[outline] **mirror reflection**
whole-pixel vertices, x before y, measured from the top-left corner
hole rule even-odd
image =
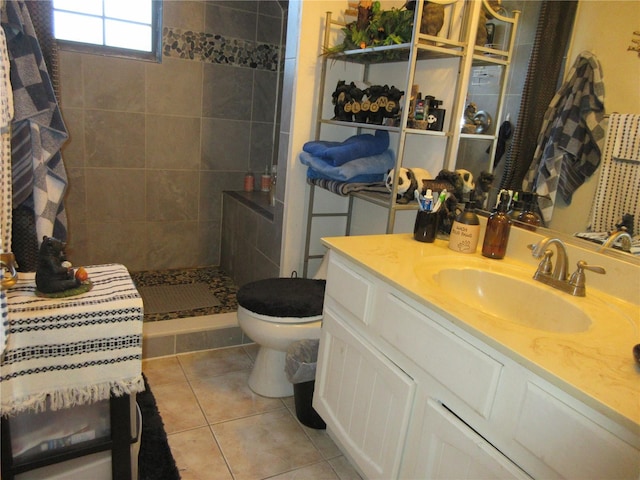
[[[500,189],[537,191],[541,196],[535,203],[542,223],[554,233],[564,233],[568,237],[591,230],[597,234],[592,240],[605,241],[608,232],[623,224],[637,239],[639,235],[640,147],[632,143],[633,135],[640,127],[640,89],[636,86],[640,73],[640,59],[633,49],[635,22],[640,15],[640,2],[594,0],[577,2],[503,1],[505,10],[521,9],[518,43],[506,105],[506,119],[513,128],[505,142],[503,156],[494,160],[494,182],[485,207],[490,210]],[[462,147],[457,166],[474,172],[474,164],[485,152],[469,152]],[[577,120],[570,102],[576,99],[575,90],[580,87],[587,110]],[[626,248],[627,235],[621,235],[615,245]],[[519,90],[523,95],[510,103],[510,93]],[[503,125],[493,125],[501,138]],[[549,175],[547,165],[558,167]],[[526,65],[532,56],[538,63]],[[519,122],[523,131],[514,132]]]

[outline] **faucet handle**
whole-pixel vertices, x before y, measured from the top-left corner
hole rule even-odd
[[[553,265],[551,259],[553,255],[553,251],[548,249],[544,251],[544,255],[543,259],[539,263],[536,274],[551,275],[553,269]]]
[[[571,276],[569,280],[569,284],[573,289],[573,295],[578,296],[585,296],[586,292],[586,276],[583,270],[588,270],[600,274],[605,274],[606,270],[602,266],[589,265],[584,261],[581,260],[577,262],[577,269]]]

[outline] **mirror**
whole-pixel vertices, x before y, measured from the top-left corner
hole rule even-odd
[[[593,0],[587,1],[581,0],[578,5],[575,21],[566,57],[565,70],[569,70],[580,52],[587,50],[593,53],[601,63],[605,87],[605,113],[640,113],[640,91],[637,87],[637,78],[640,78],[640,60],[636,51],[627,48],[634,45],[633,34],[638,28],[634,23],[640,15],[640,2]],[[598,248],[597,244],[574,237],[573,233],[586,231],[589,220],[591,207],[600,175],[600,168],[574,193],[571,205],[566,205],[560,198],[556,201],[552,220],[544,231],[551,235],[560,236],[566,241],[576,242],[587,248]],[[522,2],[503,0],[503,5],[508,9],[518,9],[522,10],[518,42],[533,42],[541,1]],[[512,82],[516,83],[519,78],[523,86],[526,72],[526,63],[516,57],[511,73]],[[505,157],[495,170],[496,180],[493,185],[499,185]],[[610,254],[633,258],[628,254],[615,250]],[[514,125],[517,118],[510,116]],[[509,91],[514,91],[513,84]],[[510,106],[507,102],[507,113]],[[560,78],[558,86],[563,82]]]

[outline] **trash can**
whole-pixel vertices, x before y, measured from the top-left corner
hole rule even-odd
[[[312,406],[319,344],[319,340],[315,339],[306,339],[292,343],[287,350],[285,365],[285,372],[289,381],[293,384],[295,408],[297,418],[304,425],[316,429],[326,429],[326,424]]]

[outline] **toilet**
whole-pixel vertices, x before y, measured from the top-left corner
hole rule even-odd
[[[238,306],[237,317],[240,328],[260,347],[248,381],[250,389],[261,396],[279,398],[293,395],[293,385],[288,380],[284,369],[287,349],[291,343],[304,339],[320,339],[325,283],[325,258],[314,279],[296,278],[271,278],[252,282],[242,286],[237,293]]]

